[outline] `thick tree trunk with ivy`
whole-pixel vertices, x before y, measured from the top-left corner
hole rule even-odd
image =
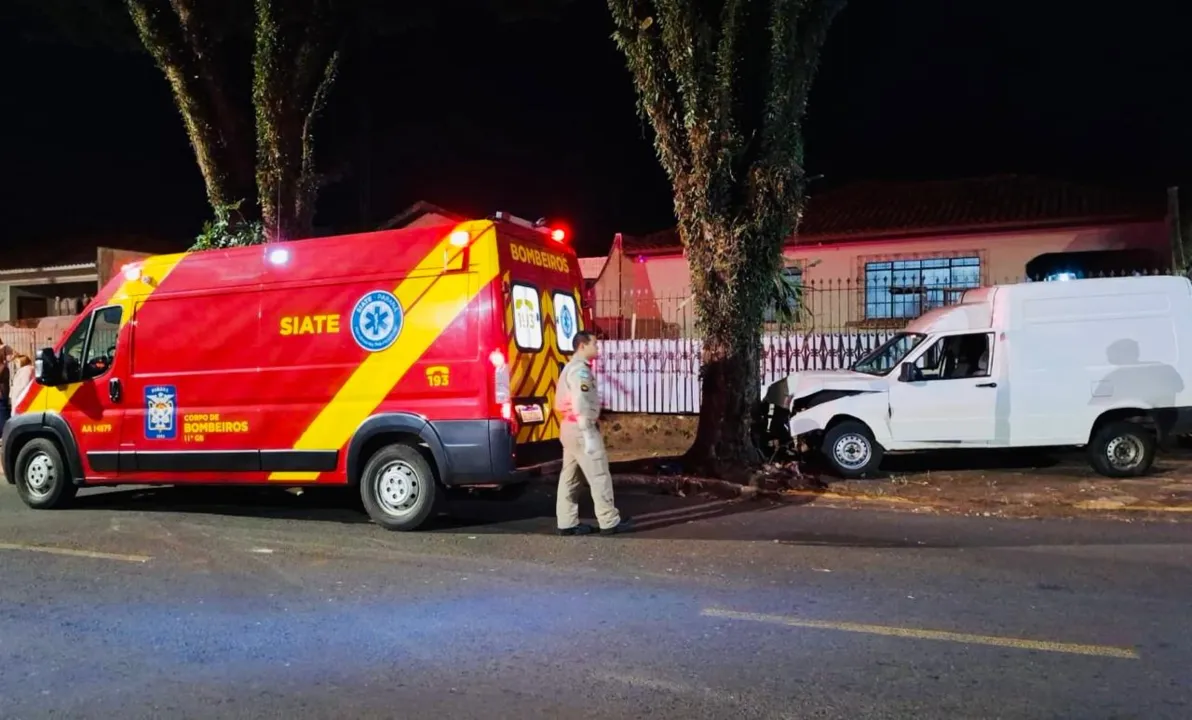
[[[257,143],[257,184],[265,235],[271,239],[287,239],[309,235],[312,227],[319,184],[314,158],[314,126],[332,88],[338,68],[340,35],[332,9],[332,0],[256,0],[256,48],[254,58],[253,102],[256,115]]]
[[[751,410],[760,397],[761,327],[776,275],[781,272],[782,244],[796,231],[802,207],[805,183],[801,129],[820,51],[832,20],[845,0],[608,0],[616,28],[614,38],[623,52],[637,89],[640,111],[654,128],[657,153],[673,185],[675,211],[691,272],[695,306],[703,340],[700,420],[695,442],[687,457],[688,465],[701,472],[723,475],[746,468],[761,459],[750,437]]]
[[[338,18],[333,11],[333,0],[177,0],[124,0],[142,41],[167,78],[195,153],[215,217],[197,241],[196,248],[220,247],[307,236],[311,232],[320,180],[314,162],[314,125],[334,83],[339,60]],[[224,51],[233,37],[252,41],[252,67],[236,66],[226,60]],[[230,90],[238,74],[252,72],[251,107]]]
[[[230,90],[229,74],[235,71],[224,55],[223,38],[228,15],[212,11],[218,5],[202,0],[124,0],[141,41],[166,76],[206,185],[209,201],[213,208],[231,207],[239,203],[251,204],[255,197],[253,142],[247,109],[238,105]]]

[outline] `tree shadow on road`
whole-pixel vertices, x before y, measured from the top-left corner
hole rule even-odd
[[[761,501],[720,499],[709,496],[682,497],[658,491],[636,488],[616,490],[616,503],[623,516],[633,517],[635,524],[633,536],[648,536],[652,531],[668,529],[667,538],[677,539],[674,526],[690,526],[690,532],[678,533],[686,538],[717,537],[727,540],[722,532],[702,531],[708,521],[737,515],[762,512],[798,503],[777,503]],[[534,486],[516,502],[498,503],[461,501],[453,504],[450,514],[439,517],[431,530],[443,533],[551,534],[556,533],[555,490],[546,486]],[[584,522],[595,525],[593,504],[584,490],[579,500],[580,515]]]
[[[298,495],[278,488],[157,486],[83,491],[71,506],[78,511],[106,511],[255,518],[270,521],[308,521],[347,524],[370,524],[356,491],[349,488],[310,488]],[[556,529],[554,488],[546,485],[531,485],[520,497],[510,500],[487,499],[484,494],[453,493],[443,505],[443,512],[424,527],[425,531],[438,533],[497,534],[554,534]],[[711,497],[683,497],[640,489],[617,492],[617,505],[624,515],[635,518],[638,534],[679,525],[690,525],[693,538],[704,533],[696,532],[702,522],[723,517],[766,510],[791,504],[716,499]],[[589,496],[580,498],[580,517],[593,524],[594,511]]]

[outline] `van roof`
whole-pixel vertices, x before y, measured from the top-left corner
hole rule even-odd
[[[1029,297],[1064,297],[1099,294],[1107,292],[1137,292],[1147,290],[1162,292],[1184,292],[1192,294],[1192,282],[1187,277],[1175,275],[1142,275],[1138,276],[1057,280],[1000,285],[992,287],[996,294],[1008,292]],[[968,302],[971,295],[976,302],[978,290],[965,292],[964,302]]]

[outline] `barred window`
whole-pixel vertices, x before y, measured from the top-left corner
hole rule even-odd
[[[865,263],[865,319],[912,319],[932,309],[959,302],[965,290],[980,287],[980,257],[959,257],[873,262]]]

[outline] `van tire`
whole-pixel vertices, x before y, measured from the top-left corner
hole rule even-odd
[[[24,445],[18,453],[14,468],[16,476],[15,481],[20,498],[28,507],[36,509],[57,509],[67,506],[74,498],[78,489],[74,484],[60,449],[54,441],[44,438],[35,438]]]
[[[1153,431],[1138,423],[1129,421],[1118,421],[1105,424],[1096,431],[1088,447],[1090,465],[1100,474],[1112,478],[1124,478],[1144,475],[1151,469],[1156,455],[1157,441]]]
[[[359,485],[362,502],[370,518],[377,524],[390,531],[413,531],[423,525],[435,512],[441,495],[431,466],[417,448],[403,444],[392,444],[384,447],[374,453],[365,466]]]
[[[821,452],[834,473],[845,479],[861,478],[876,473],[884,457],[884,450],[875,440],[870,429],[861,422],[849,420],[838,423],[825,432],[821,446]]]

